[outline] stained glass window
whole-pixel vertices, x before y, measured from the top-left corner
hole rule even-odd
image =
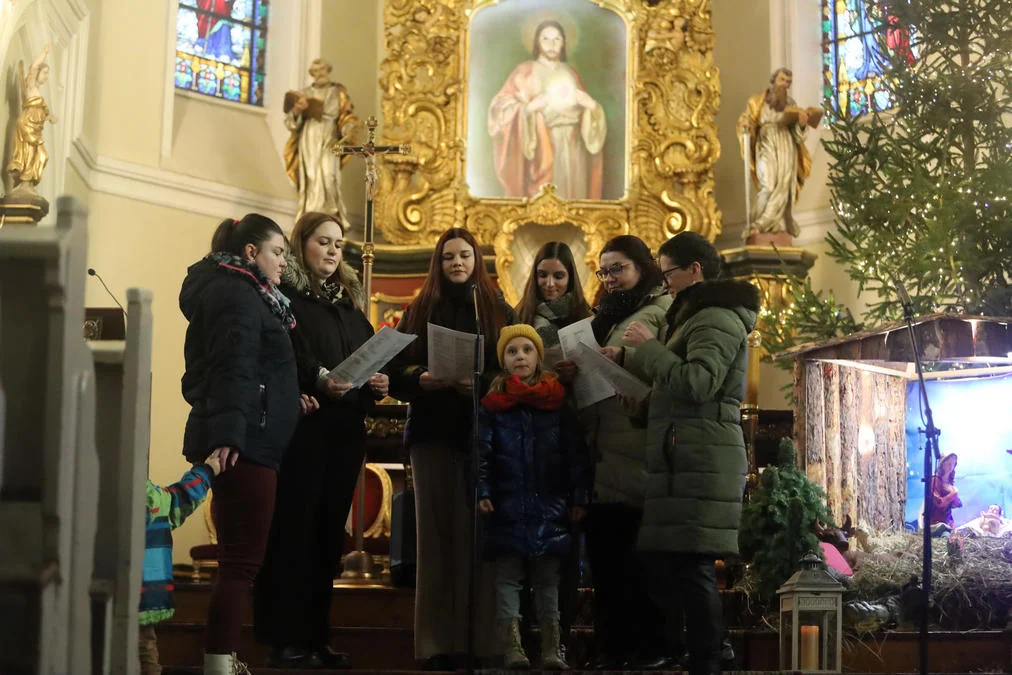
[[[179,0],[176,30],[177,39],[174,77],[175,87],[240,103],[263,105],[263,94],[266,59],[267,25],[269,0]]]
[[[893,58],[906,58],[910,63],[916,58],[911,48],[909,28],[898,26],[897,20],[885,13],[880,0],[822,0],[823,59],[824,95],[832,100],[837,110],[851,116],[860,116],[875,110],[885,110],[894,106],[894,100],[882,76]]]

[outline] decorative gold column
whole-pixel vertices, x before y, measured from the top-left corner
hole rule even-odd
[[[748,457],[749,469],[746,494],[754,487],[758,478],[755,451],[755,438],[759,417],[759,398],[760,362],[767,354],[764,344],[768,342],[768,336],[784,329],[777,319],[791,304],[791,284],[805,278],[816,259],[815,255],[799,247],[752,246],[721,250],[725,266],[724,275],[732,278],[751,282],[759,289],[761,306],[756,328],[748,337],[748,363],[745,398],[742,404],[742,423]]]

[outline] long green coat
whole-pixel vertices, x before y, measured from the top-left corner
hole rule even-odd
[[[588,407],[581,412],[580,417],[595,464],[593,498],[595,504],[620,503],[638,508],[642,508],[646,484],[643,468],[645,461],[646,429],[635,426],[616,398],[611,397]],[[628,325],[634,321],[642,322],[656,335],[662,335],[665,327],[665,313],[671,304],[671,300],[661,287],[656,287],[645,295],[636,311],[612,327],[601,346],[626,346],[627,359],[634,350],[626,345],[623,336]],[[650,378],[642,378],[648,383]]]
[[[650,339],[625,358],[628,370],[654,382],[649,402],[646,463],[647,481],[644,515],[638,541],[640,550],[714,555],[718,557],[738,553],[738,534],[747,463],[740,421],[740,405],[744,395],[747,351],[746,335],[754,329],[759,307],[758,291],[750,283],[738,281],[708,281],[681,290],[668,313],[670,328],[666,344]]]

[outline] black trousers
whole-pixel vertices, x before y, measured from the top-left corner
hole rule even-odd
[[[338,574],[344,541],[344,530],[364,452],[364,428],[360,420],[335,420],[319,414],[302,419],[284,459],[279,475],[276,505],[264,564],[256,580],[254,609],[255,635],[258,642],[276,647],[317,648],[330,643],[330,610],[334,577]]]
[[[643,553],[643,561],[656,603],[664,612],[664,634],[671,654],[680,654],[684,642],[682,636],[683,624],[687,639],[690,675],[707,675],[720,672],[720,652],[724,632],[722,604],[717,586],[714,564],[715,556],[660,552]]]
[[[661,630],[662,615],[653,598],[645,578],[641,555],[636,551],[636,541],[643,511],[624,504],[595,504],[590,507],[586,533],[586,542],[594,589],[594,622],[597,653],[616,658],[631,658],[640,653],[658,653],[665,648],[664,636]]]

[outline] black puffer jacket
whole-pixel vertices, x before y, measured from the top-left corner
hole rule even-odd
[[[504,554],[518,554],[528,556],[566,556],[570,550],[568,506],[587,504],[589,499],[589,458],[583,446],[575,415],[567,405],[558,410],[543,410],[525,405],[517,405],[507,410],[493,413],[482,407],[479,414],[479,499],[491,499],[493,506],[486,529],[485,554],[492,557]]]
[[[180,294],[179,305],[188,322],[184,348],[185,372],[182,378],[182,394],[192,407],[184,432],[183,453],[190,462],[202,462],[215,447],[228,446],[238,448],[243,459],[277,469],[294,432],[299,417],[299,389],[294,351],[288,332],[258,292],[255,278],[221,268],[217,263],[206,259],[190,266]]]
[[[312,290],[309,275],[297,260],[290,258],[283,274],[281,290],[291,301],[291,309],[298,322],[291,335],[299,371],[300,385],[303,391],[316,397],[322,410],[310,417],[328,417],[335,425],[347,420],[360,425],[376,400],[367,384],[336,399],[322,394],[316,387],[321,367],[329,370],[340,364],[367,341],[375,331],[363,312],[355,306],[351,291],[346,292],[339,298],[322,297]]]

